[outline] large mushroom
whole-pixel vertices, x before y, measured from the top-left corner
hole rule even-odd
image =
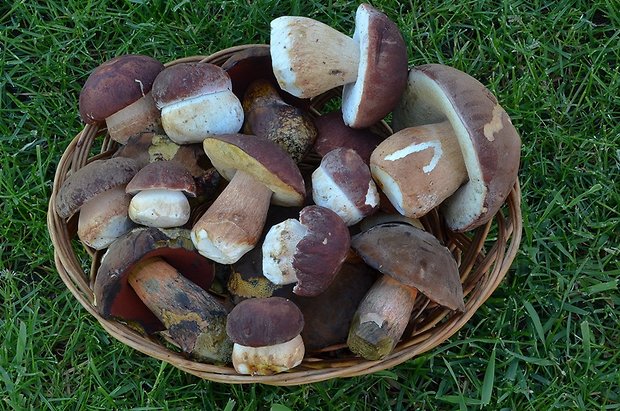
[[[464,311],[463,291],[456,262],[449,250],[445,247],[431,234],[407,224],[395,223],[383,223],[375,226],[353,237],[351,245],[367,264],[381,272],[383,276],[373,285],[360,304],[351,325],[347,342],[351,351],[369,360],[379,360],[389,355],[400,339],[409,321],[418,292],[423,294],[433,301],[452,310]]]
[[[405,44],[397,26],[384,14],[367,4],[360,4],[356,13],[354,34],[352,38],[319,21],[304,17],[284,16],[271,21],[271,37],[270,44],[273,70],[282,89],[298,97],[311,98],[336,87],[343,86],[342,114],[345,122],[349,127],[364,128],[376,123],[392,110],[397,103],[406,83],[407,71],[407,53]]]
[[[164,65],[152,57],[141,55],[130,55],[116,57],[103,63],[90,74],[80,93],[79,100],[79,109],[82,120],[88,124],[106,123],[107,129],[112,139],[121,143],[125,143],[129,137],[145,131],[156,131],[160,125],[160,113],[155,105],[150,92],[153,83],[158,74],[164,69]]]
[[[414,67],[410,72],[407,87],[393,115],[393,126],[397,132],[379,145],[371,156],[371,171],[378,184],[397,210],[403,214],[412,217],[420,217],[440,204],[449,228],[455,231],[466,231],[482,225],[492,218],[506,199],[516,180],[519,164],[520,138],[505,111],[487,88],[474,78],[454,68],[435,64]]]
[[[203,146],[213,165],[224,178],[230,183],[194,225],[192,229],[192,239],[200,253],[217,262],[230,265],[255,246],[262,232],[270,203],[286,206],[302,206],[305,196],[305,184],[298,167],[287,153],[275,143],[265,138],[236,134],[207,137],[204,141]]]

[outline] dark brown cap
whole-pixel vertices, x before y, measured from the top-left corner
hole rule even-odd
[[[103,192],[111,188],[126,184],[132,179],[139,169],[138,163],[134,159],[118,157],[109,159],[94,160],[67,177],[58,192],[56,199],[56,211],[61,218],[68,218],[80,209],[82,205],[98,194]]]
[[[417,66],[410,71],[406,90],[393,116],[393,124],[395,131],[416,126],[441,122],[447,120],[451,123],[458,140],[465,163],[469,180],[442,204],[443,214],[449,227],[456,231],[464,231],[472,229],[489,221],[505,201],[516,180],[520,159],[520,138],[508,115],[490,91],[476,79],[463,72],[451,67],[435,64]]]
[[[156,161],[148,164],[138,171],[131,181],[127,184],[126,191],[129,194],[135,194],[141,191],[157,189],[164,189],[174,191],[180,191],[193,198],[196,194],[196,188],[194,180],[187,168],[180,163],[175,161]]]
[[[357,235],[352,238],[352,246],[368,265],[406,285],[417,289],[431,300],[453,310],[464,310],[463,292],[456,261],[448,249],[444,246],[431,234],[407,224],[387,223],[377,225]]]
[[[304,324],[302,313],[296,305],[289,300],[279,297],[270,297],[268,298],[253,298],[242,301],[229,313],[226,328],[228,336],[234,343],[251,347],[263,347],[283,343],[291,340],[300,334]]]
[[[138,100],[149,92],[157,75],[164,69],[164,65],[152,57],[141,55],[124,55],[112,59],[102,64],[93,71],[85,82],[79,97],[79,109],[81,118],[85,123],[90,124],[104,121],[108,117]]]

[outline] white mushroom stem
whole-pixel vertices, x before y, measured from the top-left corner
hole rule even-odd
[[[314,97],[333,88],[354,82],[358,75],[358,66],[360,58],[358,44],[350,37],[321,22],[305,17],[284,16],[274,19],[271,23],[271,31],[270,48],[273,70],[280,86],[284,90],[298,97],[305,98]]]
[[[262,232],[270,202],[273,193],[270,189],[245,172],[237,171],[227,186],[203,215],[194,225],[191,232],[191,238],[200,254],[222,264],[231,264],[237,261],[247,252],[254,248]]]
[[[263,258],[262,265],[263,275],[271,282],[278,285],[282,285],[294,283],[298,281],[296,271],[293,267],[293,258],[297,250],[297,245],[308,232],[307,228],[297,220],[293,219],[288,219],[271,227],[268,232],[263,242],[262,249]]]
[[[269,346],[257,347],[251,347],[242,345],[235,343],[233,347],[232,356],[232,362],[235,369],[239,374],[254,375],[270,375],[288,370],[295,367],[301,363],[304,357],[305,349],[303,341],[300,335],[286,342]]]
[[[188,200],[184,193],[180,191],[161,189],[153,189],[139,192],[132,198],[129,207],[129,217],[135,222],[142,225],[154,227],[167,228],[183,226],[189,220],[190,214],[190,205]]]
[[[417,294],[417,289],[405,285],[387,275],[383,275],[370,289],[358,307],[350,328],[347,343],[351,351],[369,360],[375,360],[382,359],[390,353],[400,339],[409,321]]]
[[[155,131],[160,127],[160,113],[156,106],[150,92],[130,105],[106,118],[106,126],[111,138],[116,141],[122,144],[126,144],[129,138],[142,132]]]
[[[374,179],[396,209],[403,215],[414,218],[423,216],[450,196],[463,184],[468,181],[468,174],[457,138],[448,120],[440,123],[414,127],[404,129],[394,134],[380,144],[371,155],[370,168]]]

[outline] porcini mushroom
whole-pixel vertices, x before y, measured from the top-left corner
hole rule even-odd
[[[395,107],[406,83],[407,71],[407,55],[405,43],[396,25],[384,14],[367,4],[360,4],[356,13],[354,34],[351,38],[323,23],[306,17],[283,16],[272,20],[270,45],[273,69],[279,84],[282,89],[298,97],[311,98],[336,87],[343,86],[342,114],[345,122],[349,127],[362,128],[367,127],[379,121]]]
[[[126,187],[125,191],[132,196],[129,206],[129,217],[138,224],[155,227],[167,228],[183,226],[190,219],[190,207],[188,196],[193,197],[197,194],[194,180],[191,174],[181,163],[174,161],[157,161],[148,164],[138,171]]]
[[[355,224],[378,209],[379,203],[379,194],[368,167],[361,158],[354,150],[345,148],[338,148],[329,152],[323,157],[319,166],[312,174],[312,197],[316,204],[330,209],[340,216],[348,227]]]
[[[162,125],[167,135],[174,141],[180,144],[201,143],[205,137],[219,134],[234,133],[240,130],[243,122],[243,110],[240,101],[232,91],[231,79],[221,67],[207,63],[188,63],[176,64],[168,67],[160,73],[154,81],[152,94],[157,107],[161,109],[161,117]]]
[[[295,367],[302,362],[305,351],[303,341],[300,335],[304,323],[302,314],[295,304],[288,300],[280,297],[271,297],[267,298],[254,298],[245,300],[235,306],[229,314],[226,327],[228,335],[233,342],[232,362],[235,369],[239,374],[262,375],[269,375],[285,371]]]
[[[431,300],[452,310],[464,310],[463,292],[456,261],[448,250],[431,234],[407,224],[386,223],[377,225],[353,237],[352,246],[367,264],[384,274],[372,287],[359,305],[350,329],[347,343],[351,351],[369,360],[381,359],[389,355],[400,339],[409,321],[418,292],[424,294]]]
[[[134,160],[127,158],[112,158],[92,161],[68,176],[59,190],[56,199],[56,212],[62,218],[68,218],[80,210],[78,222],[78,237],[86,244],[95,249],[104,249],[117,238],[129,231],[134,225],[128,217],[129,195],[125,194],[125,186],[138,171],[138,165]]]
[[[146,131],[154,131],[160,127],[160,114],[154,103],[150,92],[154,79],[165,68],[162,63],[149,56],[129,54],[117,57],[103,63],[90,74],[80,93],[79,100],[79,110],[82,120],[87,124],[106,123],[107,129],[112,139],[124,144],[130,136]]]
[[[379,186],[399,212],[410,217],[419,217],[442,203],[442,213],[450,229],[460,231],[470,230],[485,223],[494,216],[507,197],[516,180],[519,163],[520,138],[506,113],[489,90],[474,78],[454,68],[435,64],[414,67],[410,72],[406,89],[393,115],[393,126],[397,132],[379,145],[371,157],[371,171]]]
[[[305,185],[299,169],[288,154],[280,147],[266,138],[236,134],[207,137],[204,141],[203,146],[213,165],[224,178],[230,183],[194,225],[192,229],[192,239],[200,253],[217,262],[224,264],[232,264],[244,254],[255,246],[262,232],[270,202],[277,205],[292,206],[302,206],[305,196]]]
[[[296,283],[293,289],[293,293],[304,296],[312,296],[321,294],[331,283],[338,272],[348,253],[350,246],[350,237],[347,227],[339,216],[332,211],[324,207],[313,205],[302,209],[299,214],[299,221],[294,219],[288,219],[271,227],[268,232],[262,245],[263,261],[262,267],[263,275],[275,284],[287,284]]]

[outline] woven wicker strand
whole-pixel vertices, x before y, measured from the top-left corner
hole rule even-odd
[[[231,366],[206,364],[193,361],[163,344],[161,336],[147,337],[119,322],[103,319],[97,311],[91,284],[98,267],[101,254],[93,251],[76,240],[77,223],[75,216],[65,221],[55,213],[55,195],[68,175],[94,159],[109,157],[117,147],[103,129],[87,125],[70,143],[60,159],[53,184],[53,189],[48,209],[47,224],[54,250],[55,265],[61,278],[76,299],[102,326],[109,334],[121,342],[147,355],[168,363],[186,372],[208,380],[225,383],[260,383],[284,386],[310,383],[336,378],[364,375],[393,367],[440,345],[461,329],[500,284],[516,255],[521,239],[522,224],[519,181],[516,182],[503,207],[487,224],[468,234],[452,233],[445,229],[440,215],[434,211],[422,219],[425,228],[445,243],[457,259],[466,300],[465,311],[459,314],[439,307],[422,298],[417,301],[412,318],[413,326],[390,355],[380,361],[369,361],[354,356],[340,346],[330,347],[316,353],[308,353],[300,366],[288,372],[269,376],[238,375]],[[245,45],[223,50],[209,56],[193,56],[169,62],[166,66],[186,62],[201,61],[221,65],[234,53],[253,47],[268,47],[264,45]],[[316,114],[335,95],[329,92],[312,100],[311,110]],[[91,260],[90,265],[79,262],[75,247],[82,247]],[[96,139],[102,139],[101,151],[95,154],[91,152]],[[392,131],[383,123],[378,126],[384,137]],[[494,241],[487,238],[493,231]]]

